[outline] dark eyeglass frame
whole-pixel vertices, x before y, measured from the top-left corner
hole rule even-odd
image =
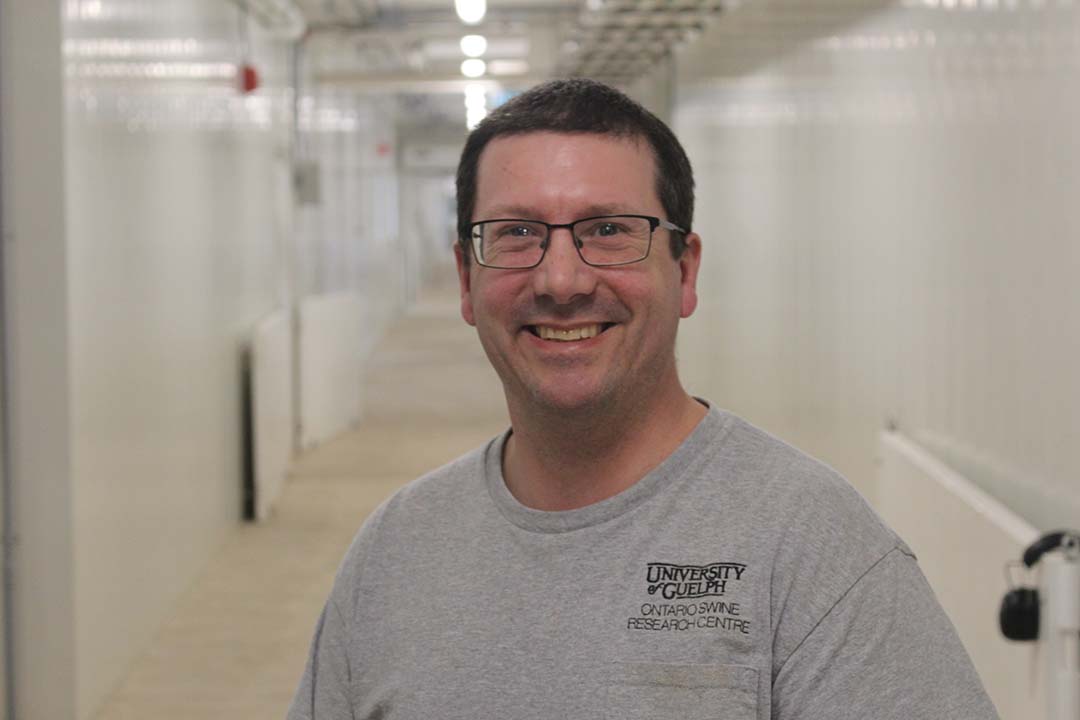
[[[471,223],[468,227],[469,239],[472,254],[478,264],[491,269],[521,270],[534,268],[541,264],[550,245],[552,232],[557,229],[566,229],[570,231],[574,246],[581,260],[587,265],[600,268],[624,266],[644,261],[651,251],[652,237],[658,227],[674,232],[685,234],[689,232],[670,222],[657,217],[630,213],[621,213],[586,217],[562,224],[553,224],[542,221],[522,218],[492,218]],[[648,243],[644,254],[638,259],[614,263],[594,263],[586,259],[582,253],[583,242],[574,231],[574,227],[582,223],[610,218],[635,218],[647,220],[650,226]],[[478,226],[496,222],[520,222],[543,226],[547,229],[547,237],[540,242],[541,252],[539,259],[531,265],[519,266],[506,266],[489,264],[482,261],[480,244],[481,239],[475,231]]]

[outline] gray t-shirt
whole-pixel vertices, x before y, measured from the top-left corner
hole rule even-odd
[[[403,488],[368,518],[344,560],[315,633],[308,665],[288,716],[290,720],[351,718],[468,720],[645,719],[801,720],[986,719],[997,717],[962,646],[908,549],[837,473],[732,415],[713,408],[674,454],[625,492],[578,510],[545,513],[521,505],[506,488],[501,471],[502,437]]]

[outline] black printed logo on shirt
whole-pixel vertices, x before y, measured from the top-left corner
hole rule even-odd
[[[633,630],[681,632],[688,631],[718,631],[749,635],[751,631],[751,623],[741,603],[731,599],[717,600],[712,598],[722,597],[739,587],[747,567],[744,563],[721,562],[704,565],[682,565],[656,562],[647,564],[645,589],[651,598],[637,609],[637,614],[627,619],[626,629]]]
[[[706,565],[681,565],[654,562],[647,565],[647,594],[658,596],[666,600],[683,599],[695,599],[712,596],[723,596],[728,588],[728,583],[740,581],[747,565],[741,563],[719,562]]]

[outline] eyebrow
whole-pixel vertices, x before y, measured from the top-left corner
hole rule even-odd
[[[511,218],[518,219],[532,219],[539,220],[542,213],[538,213],[534,208],[522,205],[497,205],[488,209],[484,216],[478,219],[486,219]],[[606,203],[604,204],[593,204],[585,207],[577,217],[569,219],[573,220],[595,216],[626,214],[641,214],[642,211],[620,203]]]

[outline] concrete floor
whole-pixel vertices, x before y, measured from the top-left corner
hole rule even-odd
[[[221,720],[283,718],[304,665],[310,636],[340,560],[362,520],[388,495],[403,484],[469,450],[505,428],[508,422],[498,379],[488,365],[473,330],[459,318],[456,288],[446,281],[425,295],[386,335],[369,366],[364,420],[355,430],[297,458],[274,514],[265,524],[240,526],[178,606],[154,642],[96,716],[98,720]]]

